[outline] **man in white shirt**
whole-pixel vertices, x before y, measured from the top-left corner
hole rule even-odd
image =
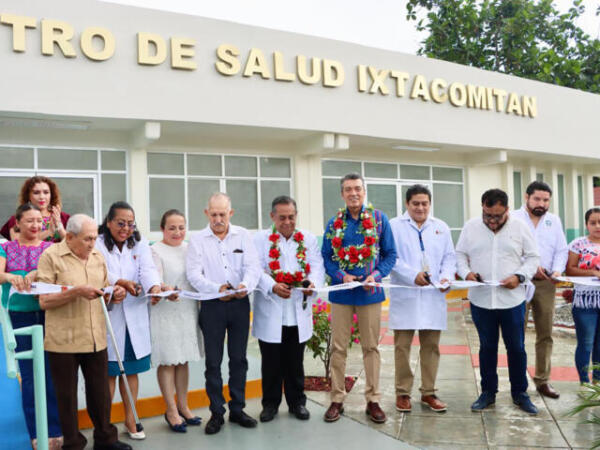
[[[497,363],[499,332],[500,328],[507,352],[512,401],[525,412],[534,415],[538,412],[527,394],[527,359],[524,343],[524,326],[526,291],[525,282],[533,277],[539,264],[539,256],[535,242],[529,228],[521,221],[509,216],[508,198],[505,192],[499,189],[490,189],[482,195],[482,218],[471,219],[465,224],[456,247],[458,274],[466,280],[485,282],[491,285],[471,288],[469,292],[472,318],[478,332],[480,343],[479,357],[482,393],[470,408],[475,411],[480,411],[494,403],[498,386]]]
[[[533,379],[537,389],[542,395],[552,398],[559,398],[559,393],[549,383],[553,343],[552,334],[555,304],[556,287],[552,279],[561,275],[565,269],[568,256],[568,247],[560,218],[548,212],[552,193],[551,188],[544,182],[534,181],[526,188],[525,203],[519,210],[514,211],[512,215],[527,224],[535,239],[540,255],[540,262],[533,280],[536,289],[533,297],[527,305],[525,325],[527,322],[530,310],[532,310],[536,334],[536,371]]]
[[[199,318],[199,323],[203,333],[205,346],[205,374],[207,394],[210,400],[211,417],[205,428],[206,434],[216,434],[224,423],[225,405],[221,372],[224,344],[226,333],[229,362],[229,390],[231,397],[229,404],[229,420],[247,428],[255,427],[258,422],[244,412],[246,376],[248,365],[246,354],[249,326],[250,305],[248,294],[255,289],[261,274],[260,263],[249,232],[244,228],[230,224],[230,219],[233,215],[230,198],[225,193],[215,193],[210,197],[205,213],[209,221],[208,226],[203,230],[192,235],[188,249],[186,264],[186,272],[189,282],[198,292],[206,294],[216,294],[233,289],[242,291],[228,296],[202,302]]]
[[[294,200],[288,196],[279,196],[273,200],[271,214],[273,226],[256,234],[254,240],[263,270],[254,299],[254,308],[252,334],[258,338],[262,359],[261,371],[262,375],[263,409],[260,415],[261,422],[271,421],[277,413],[282,399],[282,384],[284,390],[289,412],[301,420],[309,420],[310,414],[306,407],[306,397],[304,393],[304,371],[303,362],[305,345],[312,335],[313,330],[312,313],[312,302],[314,295],[293,289],[301,287],[305,284],[312,288],[324,286],[324,268],[320,249],[316,237],[307,231],[296,229],[297,206]]]
[[[421,379],[421,402],[436,412],[445,412],[448,406],[435,395],[435,384],[440,356],[439,346],[441,331],[447,328],[447,307],[444,293],[449,287],[442,291],[434,288],[393,288],[390,292],[390,307],[389,328],[394,329],[395,360],[396,410],[406,412],[411,410],[410,396],[414,379],[410,366],[410,351],[415,330],[419,330]],[[431,193],[427,187],[420,185],[413,185],[406,191],[406,211],[403,216],[394,218],[390,222],[398,257],[391,273],[391,284],[401,284],[409,286],[428,286],[434,283],[447,283],[455,278],[456,260],[451,233],[445,222],[429,215],[431,203]]]

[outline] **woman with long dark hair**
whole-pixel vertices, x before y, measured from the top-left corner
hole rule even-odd
[[[135,403],[138,393],[138,373],[149,370],[151,349],[150,330],[147,294],[161,292],[161,280],[154,263],[149,245],[136,228],[134,210],[128,203],[120,201],[112,204],[99,229],[99,235],[96,246],[102,253],[106,261],[109,282],[126,288],[127,295],[122,303],[114,304],[109,313],[119,352],[123,361],[125,371]],[[127,432],[132,439],[145,439],[144,431],[137,432],[133,412],[128,402],[123,380],[119,378],[119,387],[125,410],[125,424]],[[108,350],[109,368],[109,385],[112,399],[116,386],[116,378],[120,372],[116,360],[116,353],[109,338]],[[151,297],[151,303],[158,302],[158,297]]]
[[[19,230],[18,234],[15,240],[5,242],[0,245],[0,284],[2,284],[2,306],[8,310],[13,328],[20,328],[35,325],[45,325],[45,315],[39,304],[37,297],[26,293],[36,278],[38,262],[41,255],[53,243],[42,240],[40,236],[43,220],[41,211],[38,207],[26,202],[15,211],[15,223]],[[19,360],[22,391],[22,405],[30,438],[34,441],[37,437],[35,418],[34,385],[33,376],[33,362],[29,359]],[[48,426],[48,433],[50,438],[50,448],[61,448],[60,438],[62,434],[53,382],[51,378],[47,355],[45,353],[46,371],[46,395]],[[16,336],[17,345],[16,352],[22,352],[32,350],[32,341],[30,336]],[[13,291],[11,296],[11,287]]]

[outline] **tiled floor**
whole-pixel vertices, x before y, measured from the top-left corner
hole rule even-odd
[[[469,317],[468,303],[457,300],[448,303],[448,330],[441,334],[441,357],[437,382],[438,394],[449,406],[447,413],[435,413],[419,404],[420,371],[418,365],[418,337],[414,338],[411,362],[416,377],[413,392],[413,412],[401,413],[395,410],[393,331],[387,329],[387,318],[384,314],[380,347],[382,361],[381,376],[382,406],[388,415],[388,421],[381,426],[370,422],[364,413],[365,401],[363,396],[364,378],[360,348],[354,345],[349,354],[347,374],[358,376],[357,383],[345,401],[345,415],[368,427],[420,448],[464,448],[468,449],[531,448],[589,448],[593,440],[600,439],[600,426],[580,423],[593,414],[590,410],[573,417],[565,415],[577,402],[578,377],[573,365],[575,341],[573,333],[555,330],[551,383],[562,393],[558,400],[543,398],[535,391],[531,377],[534,372],[535,353],[534,348],[535,334],[531,327],[527,330],[526,341],[529,365],[529,394],[540,412],[536,417],[529,416],[514,406],[511,400],[506,355],[501,343],[498,365],[500,385],[495,406],[480,413],[471,412],[470,406],[480,392],[479,381],[478,335]],[[308,354],[305,360],[308,374],[323,373],[321,368]],[[326,407],[330,403],[326,393],[307,393],[310,398]]]

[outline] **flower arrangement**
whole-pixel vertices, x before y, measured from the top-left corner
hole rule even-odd
[[[307,343],[307,347],[312,351],[314,358],[320,358],[324,365],[325,372],[325,376],[328,380],[330,376],[331,350],[332,342],[331,314],[328,310],[327,304],[328,303],[318,298],[316,302],[313,306],[313,335]],[[358,325],[358,317],[354,313],[350,330],[349,348],[354,344],[360,343],[360,335]]]
[[[279,260],[281,253],[278,247],[280,236],[276,231],[274,224],[268,239],[271,243],[269,251],[269,268],[273,279],[278,283],[285,283],[291,286],[299,287],[302,281],[307,278],[310,272],[310,265],[306,260],[306,248],[304,244],[304,236],[300,231],[296,230],[293,235],[293,240],[298,244],[297,248],[296,257],[301,270],[294,272],[284,272],[281,268]]]

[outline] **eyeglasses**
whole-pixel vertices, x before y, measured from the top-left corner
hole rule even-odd
[[[500,222],[504,217],[506,213],[506,209],[502,214],[494,215],[485,213],[484,211],[482,214],[483,220],[487,222]]]
[[[131,223],[121,222],[116,222],[116,224],[119,229],[123,229],[128,228],[132,230],[135,230],[136,228],[136,224],[135,222]]]

